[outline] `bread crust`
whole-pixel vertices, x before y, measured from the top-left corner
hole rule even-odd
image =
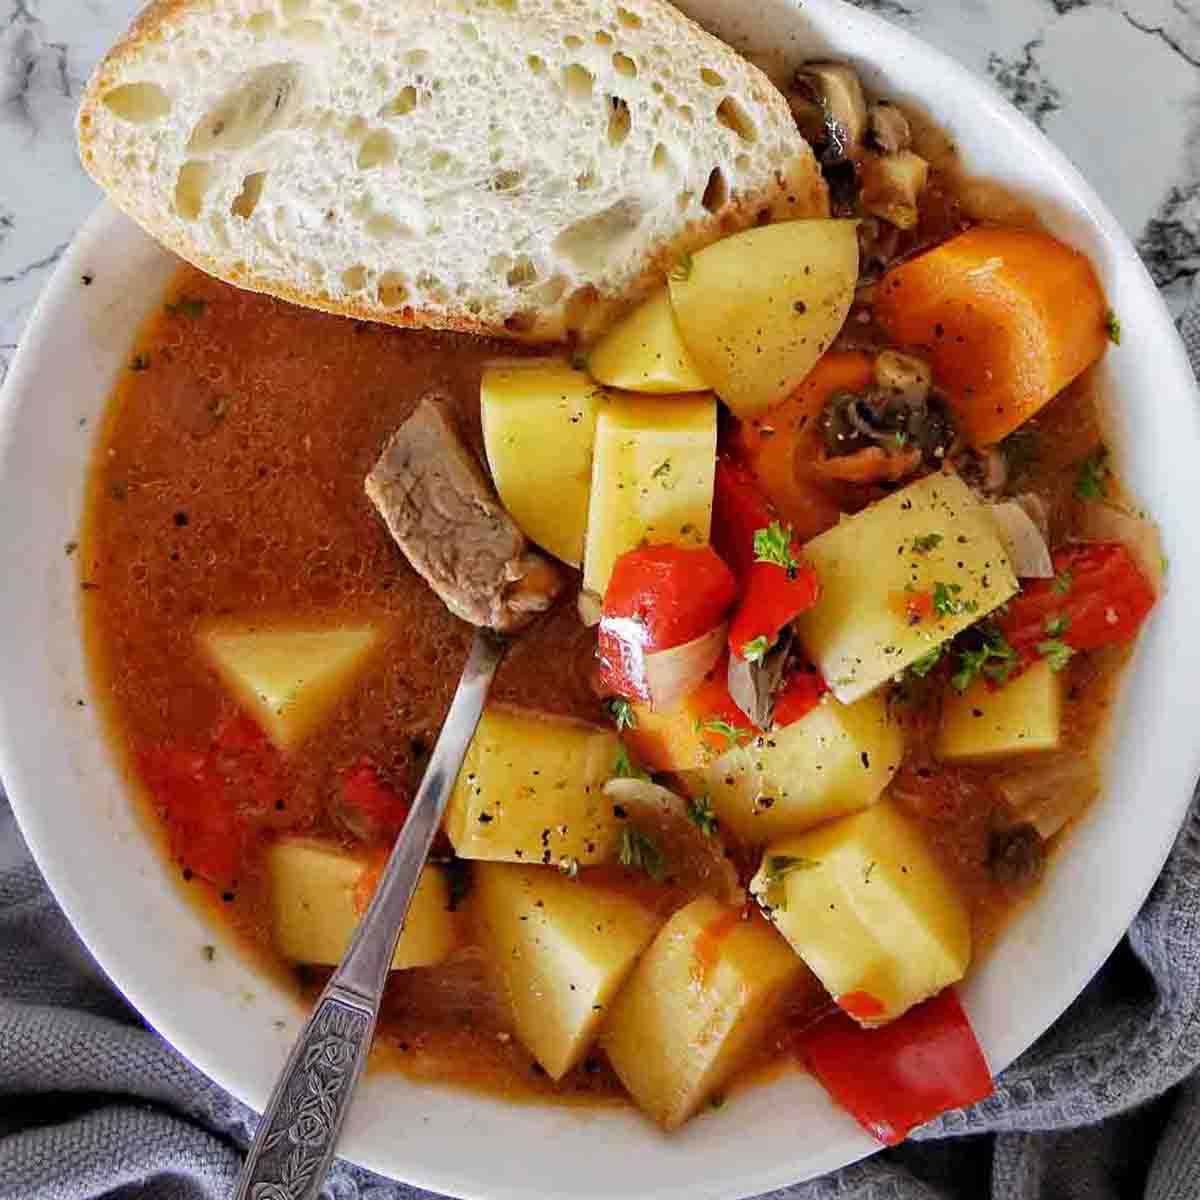
[[[125,69],[169,36],[180,19],[226,8],[230,0],[152,0],[95,70],[85,90],[77,122],[81,163],[117,206],[175,254],[209,274],[241,288],[270,295],[300,305],[356,319],[405,328],[434,328],[530,343],[587,342],[656,289],[677,259],[729,234],[769,220],[828,215],[828,192],[814,157],[797,132],[799,151],[784,171],[777,171],[773,185],[753,195],[734,195],[717,213],[684,223],[668,242],[645,249],[634,281],[617,296],[586,286],[576,291],[567,309],[560,305],[526,309],[501,322],[473,315],[461,306],[456,312],[408,304],[393,309],[368,300],[346,299],[290,281],[258,274],[206,251],[193,239],[179,235],[169,213],[153,210],[136,172],[122,172],[96,136],[102,122],[102,96],[126,80]],[[638,0],[639,8],[665,14],[691,36],[717,44],[724,55],[736,54],[664,0]],[[755,103],[768,107],[781,99],[768,78],[749,63],[743,64],[754,84],[750,94]]]

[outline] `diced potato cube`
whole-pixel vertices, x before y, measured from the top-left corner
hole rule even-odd
[[[594,379],[609,386],[635,392],[665,394],[707,390],[708,386],[689,354],[680,335],[668,293],[664,287],[609,331],[589,354],[588,367]]]
[[[962,694],[950,689],[944,700],[938,754],[942,760],[956,762],[984,762],[997,758],[1058,749],[1061,744],[1063,695],[1061,676],[1044,660],[1035,663],[1017,677],[995,688],[980,676]]]
[[[355,891],[368,865],[365,855],[351,853],[332,843],[300,837],[286,837],[269,847],[266,857],[274,941],[280,953],[290,961],[318,965],[337,965],[348,946],[360,918],[355,902]],[[459,926],[449,907],[449,887],[444,871],[435,865],[424,867],[391,967],[395,969],[434,965],[448,957],[459,944]]]
[[[527,359],[492,365],[484,371],[481,386],[481,420],[487,459],[501,501],[526,537],[563,561],[578,568],[582,560],[590,491],[596,420],[606,395],[589,376],[558,359]]]
[[[201,642],[226,685],[281,750],[295,747],[317,727],[341,698],[379,640],[376,628],[308,630],[229,630],[214,628],[200,635]]]
[[[741,418],[753,417],[791,393],[831,344],[846,319],[856,286],[860,261],[855,221],[813,219],[776,223],[735,234],[702,250],[671,273],[669,287],[680,334],[699,371],[730,408]]]
[[[801,978],[802,965],[783,940],[761,920],[743,921],[740,908],[727,908],[708,897],[695,900],[672,916],[643,956],[613,1006],[601,1040],[611,1065],[640,1107],[667,1129],[679,1126],[730,1079],[772,1025],[789,988]]]
[[[614,732],[580,722],[493,705],[485,711],[456,782],[445,820],[445,830],[461,858],[558,865],[572,860],[582,865],[613,860],[619,842],[619,823],[603,794],[603,785],[613,774],[620,744]]]
[[[631,396],[614,397],[598,417],[588,526],[584,560],[584,586],[590,592],[603,597],[617,557],[645,542],[694,546],[707,544],[710,531],[716,456],[716,402],[710,394],[667,399],[653,399]]]
[[[552,1078],[559,1079],[585,1056],[612,1000],[636,960],[653,937],[662,920],[627,896],[569,879],[555,868],[488,863],[476,867],[472,902],[485,948],[504,979],[518,1036]]]
[[[774,923],[839,1004],[863,1024],[883,1024],[963,977],[971,956],[971,922],[963,901],[916,826],[890,799],[871,808],[770,846],[750,887]]]
[[[879,798],[900,765],[904,750],[902,726],[891,718],[883,698],[871,695],[848,707],[827,695],[819,705],[798,722],[732,748],[697,774],[687,775],[689,790],[706,792],[722,824],[747,845],[761,844],[869,806]]]
[[[633,704],[632,711],[636,724],[625,732],[624,739],[644,766],[654,771],[675,772],[699,768],[711,759],[712,755],[705,746],[698,730],[696,714],[686,699],[670,708],[656,713],[649,704]]]
[[[796,621],[803,646],[839,700],[848,704],[864,696],[1009,599],[1017,590],[1017,581],[993,522],[961,478],[940,472],[906,486],[807,543],[804,552],[817,571],[823,593],[816,606]]]
[[[919,221],[919,198],[927,186],[929,174],[929,163],[910,150],[905,149],[891,154],[866,156],[862,164],[862,206],[867,213],[881,218],[902,229],[912,229]]]

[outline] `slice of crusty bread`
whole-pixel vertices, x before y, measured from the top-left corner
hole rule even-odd
[[[427,325],[540,339],[585,336],[649,290],[680,253],[765,218],[825,215],[828,201],[819,170],[782,97],[759,70],[661,0],[155,0],[95,72],[81,106],[79,133],[82,162],[118,205],[163,243],[201,268],[236,284],[330,311],[401,325]]]

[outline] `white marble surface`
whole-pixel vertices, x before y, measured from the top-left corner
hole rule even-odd
[[[1134,238],[1173,306],[1180,307],[1200,266],[1200,0],[856,0],[861,5],[913,30],[988,78],[1056,141],[1094,184]],[[0,0],[0,381],[47,273],[100,196],[78,165],[72,123],[79,92],[94,63],[141,6],[141,0]]]

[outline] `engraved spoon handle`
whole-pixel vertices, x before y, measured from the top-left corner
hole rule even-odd
[[[488,631],[479,630],[411,811],[367,909],[342,960],[300,1034],[263,1113],[234,1194],[234,1200],[317,1200],[335,1152],[338,1137],[358,1080],[367,1061],[387,975],[413,895],[460,768],[483,711],[494,674],[506,650],[505,642]]]

